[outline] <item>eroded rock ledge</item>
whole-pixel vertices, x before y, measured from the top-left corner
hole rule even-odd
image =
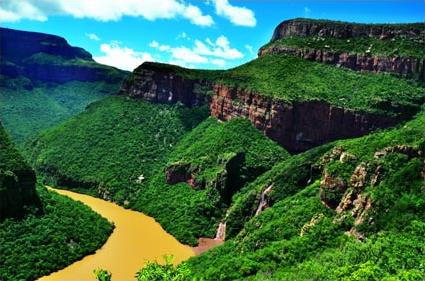
[[[291,152],[301,152],[332,140],[362,136],[376,129],[395,125],[399,120],[387,116],[358,111],[354,111],[334,106],[324,101],[302,101],[290,103],[273,99],[257,93],[238,88],[234,88],[212,82],[186,79],[174,73],[140,68],[133,74],[132,78],[126,81],[121,88],[120,94],[147,100],[151,102],[172,104],[180,101],[187,106],[196,106],[209,103],[211,115],[221,120],[227,120],[237,117],[248,118],[256,128]],[[207,95],[206,91],[212,93]]]
[[[320,20],[316,20],[299,18],[281,22],[275,29],[272,38],[272,42],[290,36],[309,36],[314,35],[339,38],[345,38],[362,37],[366,36],[370,37],[389,38],[402,35],[409,36],[425,36],[425,29],[423,29],[423,23],[409,24],[365,24]]]
[[[421,81],[425,81],[425,60],[411,57],[392,57],[355,54],[344,52],[338,52],[318,49],[306,48],[298,48],[286,46],[274,45],[259,50],[259,56],[263,56],[269,54],[285,54],[297,56],[307,60],[348,68],[357,71],[366,71],[378,73],[385,72],[408,78],[413,78]]]
[[[211,114],[221,120],[227,120],[237,117],[244,117],[249,119],[256,128],[291,152],[300,152],[330,141],[338,139],[357,137],[368,133],[378,128],[390,127],[398,121],[389,117],[380,115],[357,111],[353,111],[333,106],[323,101],[304,101],[289,103],[265,97],[253,92],[248,92],[242,89],[236,89],[221,85],[214,85],[214,94],[210,104]]]

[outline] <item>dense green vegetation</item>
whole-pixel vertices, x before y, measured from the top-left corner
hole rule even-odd
[[[85,82],[75,81],[62,84],[36,82],[35,87],[29,79],[22,77],[14,79],[2,79],[2,84],[0,88],[0,117],[6,129],[14,141],[21,145],[42,130],[61,123],[84,110],[86,106],[92,102],[117,92],[119,88],[119,83],[114,84],[102,82]]]
[[[402,114],[408,115],[417,111],[425,98],[424,88],[416,82],[406,80],[385,74],[363,73],[305,60],[301,58],[277,54],[264,56],[230,70],[221,71],[192,70],[170,65],[147,63],[140,66],[139,71],[144,68],[153,69],[159,71],[171,71],[189,79],[206,79],[232,86],[244,88],[248,91],[257,92],[264,96],[289,102],[312,100],[323,100],[337,106],[345,108],[398,116]]]
[[[263,136],[246,120],[238,119],[225,123],[221,123],[211,117],[194,129],[193,128],[207,116],[207,108],[188,108],[182,105],[156,105],[123,97],[111,97],[90,105],[86,111],[62,125],[47,131],[29,145],[30,157],[34,166],[47,183],[72,188],[115,201],[126,206],[134,208],[155,217],[165,229],[185,243],[196,244],[197,238],[203,236],[214,237],[216,227],[233,195],[248,182],[273,166],[275,161],[283,160],[288,154],[280,147]],[[177,163],[186,167],[185,173],[192,174],[196,183],[194,188],[182,180],[173,185],[166,183],[165,170]],[[237,160],[243,160],[235,167],[228,167],[235,156]]]
[[[163,168],[159,169],[151,182],[139,191],[139,197],[134,207],[154,217],[164,228],[182,242],[194,245],[199,237],[215,237],[218,222],[223,218],[232,198],[242,187],[273,166],[275,161],[279,161],[288,157],[287,152],[276,144],[266,138],[252,126],[248,120],[242,119],[235,119],[222,124],[213,118],[209,118],[198,126],[181,140],[169,156],[166,169],[177,164],[191,177],[181,181],[174,185],[167,184]],[[236,161],[236,165],[230,163]]]
[[[207,106],[189,108],[179,103],[173,105],[155,104],[123,96],[104,97],[118,90],[118,84],[102,82],[70,82],[58,84],[30,80],[22,77],[2,79],[0,99],[1,118],[15,141],[23,145],[27,157],[45,183],[94,195],[142,212],[155,218],[165,230],[184,243],[195,246],[199,237],[214,237],[219,223],[226,223],[226,243],[175,267],[167,257],[164,264],[149,262],[136,275],[137,280],[256,280],[405,281],[422,280],[425,275],[425,130],[425,89],[419,83],[384,74],[361,73],[284,55],[267,55],[240,66],[226,71],[195,70],[157,63],[145,63],[127,78],[130,82],[139,71],[146,69],[167,73],[171,72],[192,80],[202,79],[237,87],[288,103],[311,100],[321,100],[340,107],[406,118],[419,114],[412,120],[391,129],[381,130],[363,137],[332,142],[292,156],[253,127],[249,120],[235,118],[224,123],[208,116]],[[32,279],[62,267],[96,249],[105,241],[113,227],[83,205],[48,191],[39,185],[42,209],[28,208],[23,220],[7,219],[0,224],[0,280]],[[381,41],[373,38],[355,38],[347,40],[316,37],[292,37],[273,43],[360,53],[424,57],[422,38],[400,37]],[[74,50],[80,55],[70,58],[39,53],[14,61],[28,65],[45,65],[98,68],[84,51]],[[6,155],[4,163],[0,162],[0,175],[6,167],[27,167],[10,144],[1,140],[5,133],[0,130],[0,155]],[[93,272],[98,280],[109,281],[113,278],[108,271],[100,269]],[[421,24],[397,26],[401,28],[424,28]],[[2,61],[10,66],[12,62]]]
[[[362,23],[342,21],[324,19],[302,18],[295,18],[288,21],[295,22],[301,22],[312,23],[323,24],[331,26],[336,26],[345,27],[348,25],[354,25],[365,28],[380,27],[390,29],[405,30],[409,31],[410,30],[420,30],[425,28],[425,24],[421,22],[413,23]]]
[[[245,222],[241,231],[225,244],[189,261],[189,267],[195,276],[207,280],[235,280],[245,278],[249,280],[422,280],[425,273],[425,247],[423,240],[425,229],[425,191],[424,178],[425,116],[422,111],[416,118],[397,129],[387,130],[356,139],[339,141],[292,157],[276,166],[253,183],[234,202],[236,209],[252,209],[252,204],[258,203],[258,196],[254,203],[247,194],[253,190],[257,194],[267,186],[273,184],[269,202],[271,206],[254,218],[252,213],[241,217]],[[345,195],[338,197],[338,203],[346,201],[351,191],[353,202],[340,209],[330,206],[329,198],[325,196],[335,188],[324,179],[329,174],[336,182],[340,180],[345,184],[338,186]],[[365,174],[355,172],[358,166],[365,167]],[[298,174],[293,175],[288,171],[295,171],[296,167],[302,167]],[[226,223],[238,224],[237,216]],[[309,170],[302,168],[307,162]],[[298,183],[295,187],[290,183]]]
[[[26,164],[24,160],[15,147],[15,146],[9,139],[1,123],[0,124],[0,174],[9,171],[30,169],[28,165]],[[3,187],[0,185],[0,189]]]
[[[188,268],[186,264],[183,264],[176,266],[173,265],[173,256],[164,256],[164,264],[160,264],[156,262],[148,262],[143,268],[139,270],[136,274],[137,281],[185,281],[191,279],[191,272]]]
[[[29,167],[8,137],[0,122],[0,205],[0,222],[9,217],[22,217],[25,213],[25,209],[38,206],[39,201],[35,191],[35,184],[36,180],[34,172],[31,167]]]
[[[398,56],[418,58],[425,58],[425,39],[413,36],[396,36],[392,38],[382,39],[374,37],[355,37],[347,39],[336,38],[334,37],[310,36],[301,37],[297,36],[292,36],[272,42],[262,47],[264,49],[273,46],[286,46],[300,48],[310,48],[338,52],[346,52],[352,54],[372,55],[383,56]]]
[[[42,210],[34,210],[21,220],[7,219],[0,224],[0,279],[5,281],[24,280],[32,280],[62,268],[88,254],[92,253],[104,243],[112,231],[113,226],[85,205],[55,193],[47,191],[45,187],[38,186],[37,190],[42,202]]]
[[[51,184],[72,188],[78,187],[89,188],[94,194],[122,203],[134,200],[135,192],[149,181],[165,161],[168,154],[183,135],[201,121],[207,114],[206,108],[198,108],[190,109],[183,106],[154,105],[143,101],[138,101],[122,97],[110,97],[90,105],[85,112],[65,123],[45,132],[29,145],[30,157],[34,166],[40,174],[45,176],[45,180]]]

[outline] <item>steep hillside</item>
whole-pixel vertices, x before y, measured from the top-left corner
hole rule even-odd
[[[27,280],[34,280],[39,277],[64,267],[86,255],[92,253],[104,243],[112,231],[112,225],[86,206],[54,193],[49,192],[40,185],[36,186],[36,176],[34,172],[26,163],[7,136],[0,122],[0,274],[0,280],[4,281]]]
[[[251,280],[421,280],[425,273],[424,265],[425,251],[423,240],[425,225],[425,129],[425,115],[422,111],[415,119],[395,129],[375,133],[361,138],[335,142],[292,157],[278,164],[250,185],[236,198],[226,222],[232,238],[223,245],[189,261],[189,265],[194,276],[208,280],[236,280],[244,278]]]
[[[37,193],[40,199],[41,208],[29,210],[24,218],[18,219],[7,219],[0,223],[0,280],[4,281],[33,280],[58,270],[80,259],[85,256],[93,253],[105,243],[112,231],[113,227],[110,223],[81,202],[77,202],[53,192],[49,192],[45,187],[37,185]]]
[[[401,76],[425,81],[425,23],[407,24],[357,24],[353,23],[306,19],[295,19],[282,22],[276,27],[271,41],[259,50],[260,56],[272,53],[281,53],[294,55],[306,59],[349,68],[354,70],[380,72],[387,72]]]
[[[133,201],[135,193],[140,187],[138,182],[144,186],[144,179],[149,180],[166,160],[167,155],[173,148],[179,139],[207,116],[206,108],[199,108],[189,109],[183,106],[154,105],[141,101],[137,101],[122,97],[110,97],[90,105],[85,112],[59,126],[44,132],[28,146],[31,153],[32,164],[40,174],[44,176],[47,182],[53,185],[71,188],[82,188],[104,198],[113,200],[122,204],[126,201]]]
[[[0,28],[0,116],[6,129],[14,141],[21,144],[43,129],[56,125],[66,120],[70,117],[84,110],[85,106],[92,102],[117,92],[122,79],[126,76],[126,72],[107,66],[96,63],[88,52],[80,48],[70,46],[65,39],[57,36],[39,33]]]
[[[137,68],[124,83],[120,91],[121,95],[127,95],[157,103],[170,103],[181,102],[189,106],[195,106],[199,104],[209,104],[212,115],[222,120],[227,120],[237,117],[247,117],[255,127],[290,151],[299,152],[336,139],[360,136],[377,129],[392,126],[416,113],[425,99],[425,89],[414,81],[408,81],[383,74],[361,73],[313,62],[292,56],[273,54],[264,56],[243,65],[227,71],[207,71],[191,70],[163,64],[146,63]]]
[[[39,200],[35,190],[35,182],[36,180],[34,171],[27,165],[12,143],[9,139],[0,122],[0,221],[1,221],[8,217],[20,217],[25,214],[25,207],[38,206]]]
[[[246,120],[237,120],[223,124],[213,119],[209,119],[197,126],[208,115],[206,106],[189,108],[183,105],[156,105],[123,97],[114,97],[97,102],[89,106],[88,110],[60,126],[44,133],[30,145],[32,164],[48,183],[67,188],[72,188],[123,204],[153,216],[169,231],[181,241],[194,244],[200,236],[214,237],[216,228],[231,200],[232,195],[257,176],[270,168],[276,160],[282,159],[288,155],[284,150],[263,136]]]
[[[225,214],[232,201],[232,197],[261,174],[271,168],[275,162],[287,158],[289,154],[276,144],[259,133],[246,119],[236,119],[222,123],[213,118],[209,118],[183,137],[177,144],[168,157],[166,165],[157,170],[156,175],[148,185],[138,191],[139,195],[135,208],[156,218],[164,228],[181,241],[195,246],[198,238],[203,237],[225,239],[218,231],[219,223],[225,218]]]

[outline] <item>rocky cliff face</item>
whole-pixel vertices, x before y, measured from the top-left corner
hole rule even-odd
[[[300,152],[336,139],[357,137],[368,133],[378,128],[382,128],[394,125],[398,121],[388,117],[364,112],[357,112],[336,107],[322,101],[304,101],[288,103],[261,96],[260,94],[222,85],[214,85],[214,94],[210,106],[211,114],[221,120],[227,120],[237,117],[247,117],[257,129],[263,131],[265,135],[276,141],[291,152]]]
[[[421,58],[393,56],[377,56],[365,54],[357,54],[309,48],[299,48],[272,44],[267,47],[260,49],[258,55],[261,56],[268,54],[276,54],[280,53],[298,56],[305,59],[347,68],[358,71],[385,72],[391,73],[405,77],[425,81],[425,60]],[[347,38],[364,37],[375,37],[382,40],[392,38],[396,36],[401,37],[408,37],[425,38],[425,31],[424,24],[409,24],[393,25],[385,24],[381,25],[371,24],[356,24],[340,22],[325,21],[305,19],[297,19],[285,21],[278,25],[274,31],[271,42],[293,36],[300,37],[311,36],[330,37],[343,39]]]
[[[313,35],[329,37],[342,38],[362,37],[366,36],[370,37],[389,38],[396,36],[403,35],[425,36],[425,29],[421,28],[421,24],[400,24],[396,25],[384,24],[356,24],[345,22],[326,21],[306,19],[295,19],[284,21],[275,28],[272,38],[272,42],[290,36],[309,36]]]
[[[35,185],[36,179],[34,171],[29,166],[25,164],[22,158],[13,146],[7,137],[0,123],[0,194],[0,221],[8,217],[18,217],[24,214],[24,206],[38,204],[38,197],[35,190]]]
[[[186,79],[172,72],[166,71],[156,70],[150,67],[150,64],[145,64],[133,71],[133,75],[123,83],[120,92],[120,94],[143,99],[153,102],[174,104],[172,103],[180,102],[189,107],[203,104],[208,101],[208,97],[204,93],[205,89],[210,89],[212,84],[210,81],[205,81]]]
[[[209,103],[212,116],[222,120],[230,120],[231,118],[242,117],[248,118],[256,128],[291,152],[300,152],[333,140],[360,136],[368,133],[378,128],[384,128],[396,124],[399,120],[381,115],[349,110],[333,106],[323,101],[304,101],[288,103],[265,97],[258,93],[205,81],[185,79],[181,76],[171,72],[158,71],[142,66],[135,71],[132,78],[126,81],[121,88],[120,94],[143,99],[153,102],[164,103],[171,103],[181,102],[188,106],[192,106]],[[205,92],[212,92],[212,95],[205,95]]]
[[[114,68],[97,64],[92,58],[91,54],[81,48],[70,46],[65,39],[57,36],[41,33],[21,31],[5,28],[0,28],[0,51],[1,55],[0,64],[0,74],[13,78],[20,76],[24,76],[32,80],[61,83],[77,80],[91,82],[101,80],[112,83],[119,83],[125,75],[125,73]]]
[[[338,52],[308,48],[298,48],[286,46],[280,46],[272,45],[259,51],[259,56],[263,56],[269,54],[287,54],[301,57],[307,60],[335,65],[339,67],[343,67],[358,71],[367,71],[379,73],[384,72],[392,73],[407,78],[414,78],[425,82],[425,60],[417,58],[405,57],[397,57],[375,56],[358,54],[354,54],[343,52]]]

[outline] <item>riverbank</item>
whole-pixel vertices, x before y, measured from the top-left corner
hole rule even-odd
[[[175,256],[174,262],[177,264],[195,255],[191,247],[182,244],[164,230],[154,219],[139,212],[129,210],[110,202],[100,199],[66,190],[60,190],[49,187],[49,190],[82,202],[107,219],[115,225],[115,229],[107,241],[95,254],[87,256],[65,268],[48,276],[40,278],[39,281],[52,281],[56,280],[65,281],[75,281],[73,280],[88,281],[95,280],[93,270],[97,268],[104,268],[112,272],[114,281],[123,281],[134,280],[135,273],[142,267],[147,260],[151,261],[155,260],[162,261],[162,256],[171,254]]]

